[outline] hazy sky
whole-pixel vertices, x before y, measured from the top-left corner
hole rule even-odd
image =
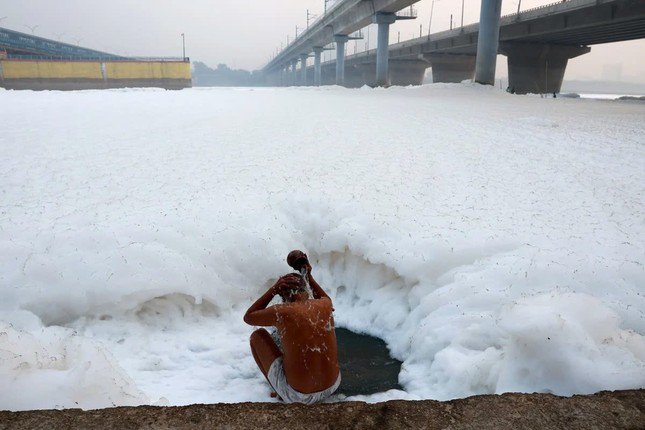
[[[312,14],[323,11],[323,0],[0,0],[0,26],[29,33],[35,25],[35,35],[56,39],[118,54],[148,56],[181,56],[181,32],[186,34],[187,55],[194,61],[202,61],[213,67],[222,62],[236,68],[255,69],[262,67],[281,42],[286,42],[287,35],[294,36],[296,24],[305,28],[307,7]],[[591,53],[570,61],[566,77],[570,79],[602,79],[612,68],[616,74],[617,64],[623,79],[645,83],[645,40],[593,46]],[[400,21],[391,27],[391,41],[396,41],[400,33],[401,41],[419,35],[421,24],[423,33],[427,33],[432,0],[421,0],[417,5],[419,19],[412,21]],[[432,32],[449,29],[451,12],[457,27],[461,19],[461,0],[435,0],[432,27]],[[478,22],[480,0],[465,0],[464,23]],[[553,3],[545,0],[522,0],[522,9]],[[503,13],[510,13],[517,9],[517,0],[503,0]],[[505,76],[505,60],[500,56],[499,73]],[[370,46],[375,47],[375,29],[371,28]],[[358,41],[356,48],[360,53],[365,47],[365,41]],[[348,43],[348,53],[354,53],[354,44]]]

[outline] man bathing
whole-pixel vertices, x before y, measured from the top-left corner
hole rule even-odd
[[[300,251],[292,251],[286,259],[290,266],[304,274],[309,284],[313,297],[309,297],[304,276],[294,273],[283,276],[247,310],[244,320],[247,324],[257,326],[275,326],[280,337],[283,350],[279,348],[265,329],[259,329],[253,332],[250,338],[251,350],[256,363],[277,394],[286,403],[296,402],[310,404],[320,402],[334,393],[340,384],[341,379],[337,356],[337,346],[332,313],[333,309],[331,300],[311,275],[311,267],[305,254]],[[276,294],[282,298],[283,303],[267,307]]]

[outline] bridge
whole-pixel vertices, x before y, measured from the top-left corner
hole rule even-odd
[[[0,51],[4,51],[9,58],[32,58],[85,59],[112,60],[127,59],[125,57],[51,40],[24,33],[2,28],[0,28]]]
[[[489,51],[488,59],[479,67],[486,70],[487,79],[482,83],[493,83],[495,58],[498,53],[508,56],[509,91],[519,93],[559,93],[568,60],[589,52],[591,45],[637,39],[645,37],[645,0],[566,0],[500,18],[501,0],[482,0],[482,22],[390,45],[381,36],[381,31],[390,31],[382,24],[384,15],[394,22],[397,9],[415,3],[415,1],[363,1],[345,0],[340,3],[272,60],[263,70],[274,85],[338,84],[353,87],[365,85],[419,85],[427,68],[432,67],[433,82],[458,82],[476,77],[479,48]],[[369,51],[348,56],[338,46],[338,40],[370,22],[379,24],[378,48]],[[336,59],[320,64],[316,51],[334,39],[337,45]],[[306,59],[313,50],[316,60],[313,66],[306,67]],[[483,37],[486,46],[480,46],[480,31],[489,37]],[[295,61],[299,58],[301,66],[297,74]],[[371,13],[372,19],[365,18]]]
[[[374,22],[379,24],[378,39],[381,50],[388,48],[389,26],[397,20],[397,12],[415,3],[420,0],[341,0],[331,7],[329,11],[316,21],[272,60],[262,71],[269,72],[291,66],[294,73],[299,58],[304,65],[309,55],[313,51],[316,70],[320,71],[320,65],[321,55],[326,46],[333,42],[336,44],[337,60],[338,65],[336,71],[338,77],[337,81],[343,84],[345,71],[344,62],[345,45],[355,31],[359,30]],[[385,57],[379,56],[378,77],[382,84],[386,84],[387,65],[379,60]],[[315,78],[319,85],[320,73],[316,73]],[[301,73],[306,82],[305,71]],[[412,17],[398,16],[403,19]]]
[[[3,28],[0,28],[0,88],[40,90],[69,90],[135,87],[159,87],[169,89],[181,89],[192,86],[191,79],[190,63],[188,58],[149,58],[127,57],[59,42]]]

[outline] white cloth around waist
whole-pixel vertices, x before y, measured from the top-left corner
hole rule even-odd
[[[311,393],[302,393],[296,390],[288,384],[283,366],[283,357],[278,357],[271,365],[267,377],[272,387],[285,403],[297,403],[312,404],[321,402],[333,394],[338,388],[341,382],[341,377],[340,372],[334,384],[330,387],[322,391]]]

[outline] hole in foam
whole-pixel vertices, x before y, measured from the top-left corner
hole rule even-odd
[[[354,332],[346,328],[336,327],[335,331],[338,345],[338,359],[341,370],[341,384],[336,393],[347,396],[366,395],[384,392],[392,389],[403,390],[398,381],[402,363],[391,356],[385,342],[377,337]],[[280,348],[280,339],[275,330],[271,335]]]
[[[345,248],[343,252],[332,252],[320,254],[311,253],[313,265],[321,275],[319,281],[333,299],[335,308],[336,334],[338,345],[338,356],[342,374],[342,382],[338,392],[347,396],[372,394],[395,389],[402,390],[399,380],[402,362],[393,356],[387,342],[396,339],[399,330],[410,310],[407,292],[417,284],[399,275],[395,269],[384,264],[373,263]]]

